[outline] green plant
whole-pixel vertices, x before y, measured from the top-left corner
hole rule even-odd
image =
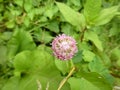
[[[116,86],[117,88],[120,84],[120,55],[119,57],[120,49],[120,38],[119,36],[120,32],[119,28],[120,28],[120,10],[119,4],[120,4],[119,0],[58,0],[0,0],[0,73],[0,89],[3,90],[61,90],[89,90],[106,90],[112,90]],[[72,59],[72,63],[69,61],[62,61],[57,59],[52,53],[51,44],[54,37],[62,33],[71,36],[75,39],[77,43],[78,51]]]

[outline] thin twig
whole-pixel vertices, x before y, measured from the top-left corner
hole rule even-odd
[[[114,89],[112,90],[120,90],[120,86],[114,86]]]
[[[49,88],[49,83],[48,81],[46,88],[46,90],[50,89]]]
[[[64,78],[61,82],[57,90],[60,90],[68,79],[73,73],[75,69],[75,67],[73,67],[67,76],[67,77]]]
[[[38,86],[38,90],[42,90],[42,88],[41,84],[39,80],[36,80]]]

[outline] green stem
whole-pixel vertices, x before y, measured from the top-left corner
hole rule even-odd
[[[74,67],[74,63],[73,63],[72,59],[70,60],[71,68]]]
[[[64,78],[61,82],[57,90],[61,90],[61,89],[66,82],[69,78],[70,76],[71,78],[71,76],[75,70],[75,67],[72,67],[72,68],[67,76],[67,77]]]
[[[67,65],[70,65],[71,69],[68,75],[61,81],[59,86],[57,90],[61,90],[61,89],[66,82],[69,78],[70,76],[71,78],[71,76],[75,70],[75,68],[74,64],[72,60],[69,60],[67,63]]]

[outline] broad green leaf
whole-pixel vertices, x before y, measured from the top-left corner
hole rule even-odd
[[[8,57],[9,59],[15,57],[13,56],[20,52],[24,50],[32,50],[36,48],[36,46],[34,42],[33,41],[32,37],[29,32],[19,29],[16,29],[15,32],[14,32],[12,37],[8,43],[7,47],[8,45]]]
[[[34,20],[33,19],[35,15],[35,9],[31,9],[31,10],[32,11],[28,12],[27,17],[31,18],[30,19],[30,20]]]
[[[65,22],[61,24],[61,32],[67,35],[69,35],[76,39],[77,40],[79,40],[79,34],[77,34],[75,30],[77,30],[77,28],[75,28],[70,24]]]
[[[90,80],[89,79],[81,78],[82,79],[78,78],[74,78],[74,77],[69,79],[68,82],[70,83],[71,89],[72,90],[89,90],[87,89],[92,90],[112,90],[112,88],[103,81],[100,81],[103,79],[99,80],[98,81],[99,77],[96,78],[90,75],[90,76],[87,77],[92,77]]]
[[[1,90],[15,90],[19,88],[17,87],[19,83],[19,78],[15,77],[11,77],[13,78],[10,78],[6,84],[5,84]]]
[[[85,89],[80,89],[81,84],[79,83],[81,82],[79,78],[72,77],[68,79],[68,83],[70,84],[71,90],[83,90]]]
[[[43,30],[43,36],[40,38],[42,39],[44,43],[48,43],[52,41],[53,37],[53,36],[49,34],[51,33],[46,31],[44,32]]]
[[[31,72],[31,75],[27,75],[21,78],[15,77],[15,76],[9,79],[6,83],[1,90],[46,90],[48,87],[48,90],[57,90],[58,87],[60,82],[63,78],[61,76],[57,75],[53,72],[49,73],[50,74],[46,73],[43,75],[42,74],[38,75],[33,75]],[[65,83],[61,90],[70,90],[70,88],[68,84],[69,83]],[[49,77],[49,75],[51,75],[54,77]]]
[[[11,14],[10,14],[13,19],[15,20],[15,18],[13,17],[18,16],[22,14],[22,10],[20,9],[15,10],[10,8],[11,13],[10,11]]]
[[[30,75],[32,76],[27,75],[29,76],[24,76],[23,78],[19,79],[19,84],[18,84],[16,89],[19,90],[37,90],[38,86],[37,85],[37,80],[39,80],[37,76],[38,75]]]
[[[51,21],[53,22],[48,22],[50,23],[46,26],[49,30],[50,28],[50,31],[52,31],[56,33],[60,32],[59,31],[59,23],[56,21]]]
[[[120,49],[117,47],[115,48],[111,51],[111,58],[114,60],[120,60],[120,54],[119,56],[120,52]]]
[[[14,81],[9,81],[8,79],[8,81],[4,87],[3,86],[3,90],[8,90],[8,86],[9,88],[9,90],[37,90],[39,84],[40,86],[41,84],[42,90],[45,90],[48,86],[49,90],[57,90],[58,87],[60,82],[63,78],[64,77],[61,77],[59,72],[54,63],[54,61],[52,55],[51,55],[46,51],[45,46],[42,45],[40,46],[35,50],[33,51],[24,51],[16,55],[14,61],[15,72],[15,76],[13,77],[17,77],[19,80],[20,81],[12,80]],[[70,89],[67,83],[66,83],[61,90],[68,90]],[[17,75],[18,73],[19,72],[20,72],[19,74],[21,75]],[[17,74],[16,73],[17,71]]]
[[[24,22],[23,22],[27,28],[30,24],[30,19],[27,15],[24,19]]]
[[[41,7],[37,8],[34,8],[34,13],[37,15],[42,15],[44,12],[45,11],[45,7]]]
[[[78,63],[82,61],[82,53],[84,52],[79,50],[77,53],[76,55],[75,53],[75,55],[72,59],[74,63]]]
[[[40,22],[47,22],[48,21],[47,17],[43,16],[41,17],[40,18]]]
[[[79,44],[80,49],[85,50],[91,50],[91,48],[90,44],[89,44],[85,41],[83,41],[83,42]]]
[[[96,26],[103,25],[107,23],[115,16],[116,16],[116,15],[118,11],[119,6],[112,6],[112,7],[101,10],[100,14],[99,15],[95,20],[95,24]]]
[[[109,84],[113,85],[114,80],[112,76],[110,74],[108,70],[103,64],[98,57],[95,57],[93,61],[89,63],[89,65],[88,66],[90,71],[92,72],[96,72],[103,76]]]
[[[77,12],[72,9],[68,6],[63,3],[56,2],[57,5],[60,11],[64,17],[66,21],[73,25],[74,26],[75,26],[80,29],[83,29],[85,26],[85,20],[84,15]]]
[[[36,39],[41,42],[44,43],[49,43],[53,38],[51,34],[50,36],[50,32],[45,31],[41,29],[36,28],[36,30],[34,34],[35,36],[34,35],[35,39]]]
[[[5,24],[7,28],[14,28],[15,24],[15,21],[13,20],[11,20],[5,23]]]
[[[98,16],[101,9],[102,0],[87,0],[84,7],[84,14],[88,23],[91,24],[93,24],[95,18]]]
[[[69,35],[73,35],[75,33],[71,25],[71,24],[66,23],[62,23],[61,26],[61,31],[66,34]]]
[[[71,69],[69,61],[64,61],[57,59],[55,59],[55,64],[58,69],[64,74],[68,73],[70,70]]]
[[[27,70],[27,72],[31,69],[33,69],[33,65],[34,65],[32,60],[27,57],[30,57],[32,55],[31,51],[24,51],[16,55],[14,60],[15,74],[16,76],[20,76],[22,72],[26,72]],[[27,60],[27,58],[28,58],[28,59]],[[38,63],[38,62],[37,61],[37,63]]]
[[[120,32],[120,30],[117,29],[120,28],[120,27],[117,23],[113,23],[112,26],[112,27],[109,32],[109,36],[111,37],[119,34]]]
[[[117,60],[117,62],[116,62],[119,67],[120,65],[120,54],[119,56],[120,52],[120,49],[117,47],[113,49],[111,53],[111,59],[115,61]]]
[[[18,5],[22,7],[23,5],[23,0],[14,0],[14,2]]]
[[[88,50],[83,50],[83,57],[84,61],[90,62],[94,59],[95,55],[94,53]]]
[[[38,85],[37,87],[37,81],[38,77],[32,76],[31,77],[29,76],[26,77],[22,78],[21,79],[17,77],[13,77],[9,79],[7,83],[6,83],[2,89],[3,90],[37,90]],[[35,79],[36,79],[36,80],[35,81]]]
[[[79,0],[69,0],[76,6],[80,6],[81,5],[81,1]]]
[[[1,40],[9,40],[11,38],[12,34],[12,32],[8,32],[10,31],[6,32],[8,31],[5,32],[0,35]]]
[[[100,74],[94,72],[86,73],[85,72],[79,72],[77,75],[78,77],[83,77],[81,78],[83,80],[83,82],[82,81],[80,81],[80,87],[82,87],[81,90],[88,90],[86,89],[86,84],[88,89],[89,88],[89,90],[112,90],[112,88],[111,85],[104,78],[103,76],[100,75]],[[83,80],[84,79],[84,80]]]
[[[24,4],[23,2],[24,6],[24,8],[26,12],[30,12],[31,8],[32,10],[33,5],[33,1],[31,0],[27,1],[29,0],[24,0]]]
[[[105,68],[102,64],[102,63],[98,58],[94,58],[94,60],[93,61],[89,63],[89,69],[93,72],[99,72],[97,73],[102,72],[105,70],[108,70],[106,69]]]
[[[107,68],[111,67],[111,61],[110,57],[105,53],[107,52],[99,52],[100,59],[104,62],[104,64]]]
[[[45,13],[44,11],[44,16],[49,17],[51,20],[54,15],[58,10],[58,8],[56,6],[52,5],[53,6],[49,5],[46,7]]]
[[[102,43],[99,39],[98,35],[93,31],[88,31],[86,32],[85,33],[85,37],[88,41],[89,40],[94,43],[95,46],[101,51],[103,51]]]
[[[83,1],[77,0],[69,0],[67,1],[67,5],[68,5],[76,11],[80,10],[82,7],[82,3],[81,2]]]
[[[100,88],[94,85],[90,82],[83,78],[81,78],[80,83],[80,90],[87,90],[89,87],[89,90],[102,90]],[[107,89],[102,89],[105,90],[109,90]]]
[[[32,73],[36,70],[43,70],[43,71],[48,68],[50,68],[48,67],[52,64],[53,60],[52,56],[48,53],[44,51],[44,46],[40,46],[37,50],[31,51],[24,51],[16,55],[14,61],[15,71],[18,72],[31,72],[29,73],[33,72]]]

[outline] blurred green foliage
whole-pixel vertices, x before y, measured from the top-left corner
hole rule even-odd
[[[68,80],[62,88],[61,90],[87,90],[89,87],[89,90],[111,90],[115,86],[119,86],[120,84],[120,23],[120,0],[0,0],[0,90],[39,90],[38,88],[42,88],[41,90],[57,90],[57,89],[61,80],[66,77],[70,69],[71,69],[69,61],[60,61],[55,58],[52,54],[51,43],[54,37],[62,33],[64,33],[73,37],[76,39],[79,50],[75,57],[74,56],[73,61],[76,67],[76,70],[72,76]]]

